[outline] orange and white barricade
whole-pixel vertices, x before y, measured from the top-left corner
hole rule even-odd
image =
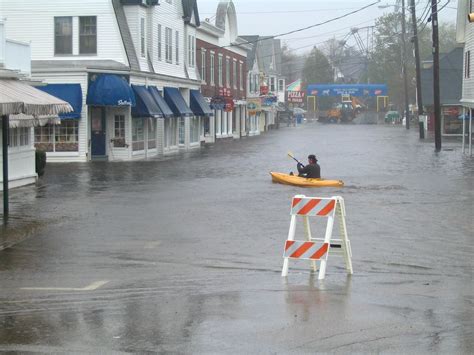
[[[288,276],[289,259],[305,259],[310,260],[314,271],[316,271],[316,261],[320,259],[320,265],[318,279],[324,279],[325,276],[326,266],[329,255],[342,255],[345,261],[346,269],[349,275],[353,273],[351,257],[352,257],[351,247],[347,232],[345,218],[346,212],[343,198],[339,196],[334,196],[330,198],[311,197],[307,197],[303,195],[297,195],[293,197],[291,207],[291,218],[288,236],[284,250],[284,260],[282,272],[282,276]],[[327,218],[327,224],[324,238],[314,238],[311,233],[309,217]],[[295,240],[296,224],[298,215],[302,217],[304,225],[304,229],[306,241]],[[339,219],[339,225],[340,239],[333,239],[332,236],[335,217]]]

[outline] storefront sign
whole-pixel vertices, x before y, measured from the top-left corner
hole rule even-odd
[[[224,110],[225,112],[229,112],[233,111],[235,104],[234,106],[234,102],[232,98],[226,98],[225,101],[225,106]]]
[[[269,87],[267,86],[260,86],[260,95],[267,95],[269,92]]]
[[[301,91],[288,91],[288,102],[293,103],[303,103],[304,101],[305,96],[305,92]]]
[[[265,107],[272,106],[277,102],[277,97],[275,96],[269,96],[267,97],[262,97],[261,100],[261,105]]]
[[[215,96],[211,99],[210,104],[211,108],[215,109],[216,110],[222,110],[225,108],[226,102],[225,98],[221,96]]]
[[[443,115],[446,116],[454,116],[457,118],[460,114],[460,108],[457,106],[445,106],[447,107],[443,107]]]
[[[219,96],[227,97],[231,97],[232,96],[231,91],[229,88],[219,88]]]
[[[247,111],[249,115],[254,115],[259,111],[261,111],[261,103],[260,98],[247,98]]]

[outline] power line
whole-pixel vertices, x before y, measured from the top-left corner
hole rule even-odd
[[[300,32],[327,24],[341,19],[352,15],[364,10],[380,2],[380,0],[374,2],[350,12],[344,14],[327,20],[322,22],[318,23],[312,25],[286,32],[271,36],[260,37],[253,41],[248,41],[244,43],[235,44],[231,44],[223,46],[214,46],[205,49],[219,49],[232,47],[239,46],[247,44],[253,44],[264,40],[273,39],[287,35],[295,33]]]

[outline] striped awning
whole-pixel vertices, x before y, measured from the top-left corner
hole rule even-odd
[[[0,115],[12,115],[23,114],[36,118],[40,116],[57,116],[58,114],[74,111],[70,104],[64,101],[46,93],[18,80],[12,79],[2,79],[0,82]]]

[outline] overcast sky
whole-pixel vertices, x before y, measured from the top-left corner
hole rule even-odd
[[[358,9],[377,0],[233,0],[237,13],[239,35],[257,34],[262,35],[273,35],[290,31],[322,22]],[[362,11],[339,20],[311,29],[281,37],[290,47],[299,52],[304,52],[330,38],[335,37],[341,39],[350,32],[351,27],[363,27],[373,25],[376,18],[388,12],[394,12],[394,5],[381,10],[379,6],[388,4],[392,5],[396,4],[398,0],[382,0],[380,3]],[[213,23],[218,0],[198,0],[200,15],[202,21],[209,17]],[[440,22],[455,22],[456,14],[457,0],[451,0],[447,6],[439,13]],[[417,18],[421,16],[430,0],[415,0],[417,12]],[[440,0],[439,7],[443,6],[448,0]],[[366,38],[365,32],[361,30],[362,37]],[[410,0],[405,0],[409,5]],[[355,44],[353,38],[351,44]]]

